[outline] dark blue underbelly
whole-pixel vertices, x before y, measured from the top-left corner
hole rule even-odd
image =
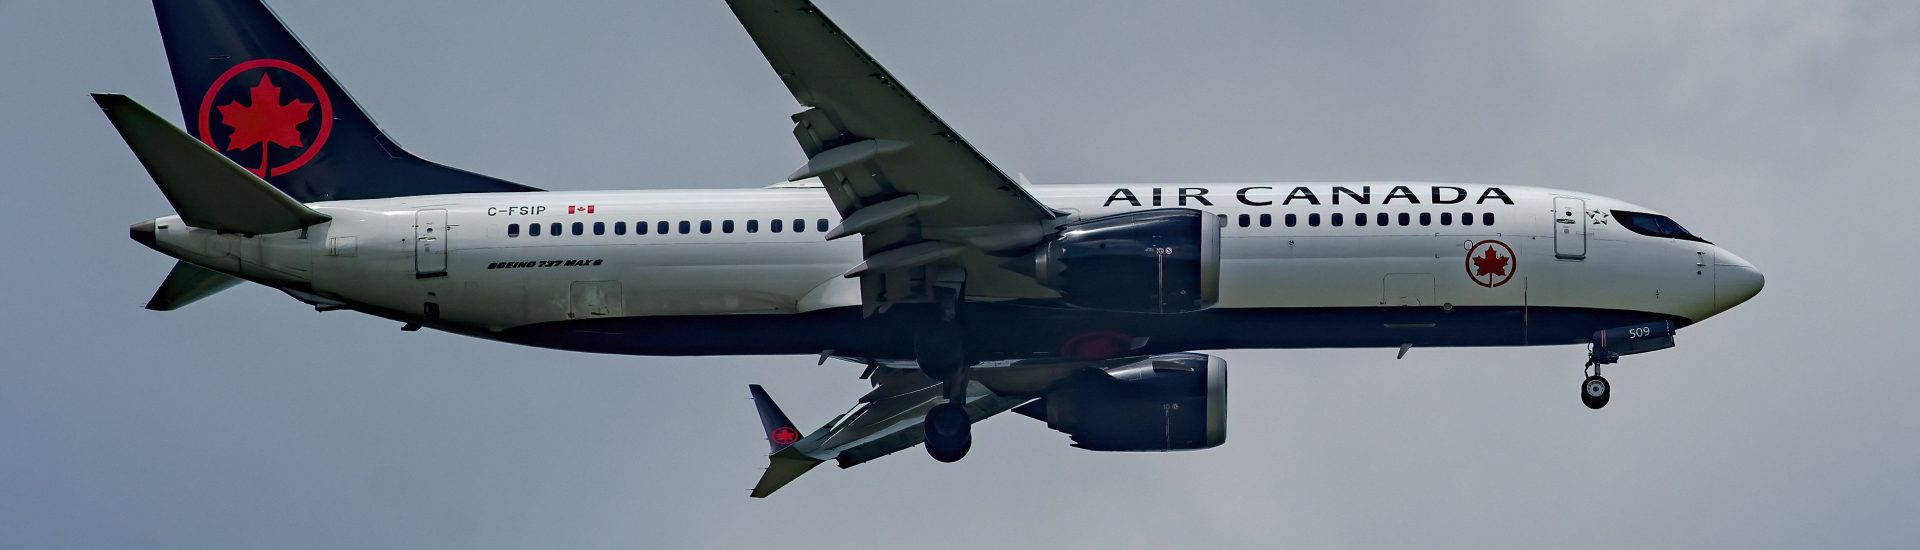
[[[1395,347],[1408,343],[1418,347],[1518,346],[1585,343],[1595,330],[1670,319],[1684,327],[1688,321],[1660,314],[1606,309],[1536,307],[1392,307],[1216,309],[1184,314],[1158,315],[1053,309],[1001,304],[969,304],[963,315],[969,349],[975,361],[1045,358],[1099,358],[1216,349],[1269,349]],[[891,312],[864,319],[856,307],[797,314],[627,317],[549,322],[512,328],[493,335],[501,341],[533,346],[596,353],[667,356],[820,354],[825,349],[841,356],[904,360],[912,358],[912,332],[922,312],[903,305]]]

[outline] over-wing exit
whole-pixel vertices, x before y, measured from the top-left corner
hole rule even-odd
[[[760,385],[750,388],[770,450],[770,465],[751,494],[763,498],[823,462],[849,467],[920,444],[938,461],[958,461],[971,449],[971,424],[1008,410],[1043,422],[1081,448],[1097,451],[1169,451],[1216,447],[1227,438],[1227,364],[1200,349],[1386,348],[1587,345],[1579,388],[1584,405],[1599,410],[1612,396],[1601,366],[1675,345],[1677,332],[1756,296],[1765,280],[1753,265],[1650,208],[1587,193],[1538,187],[1418,182],[1031,185],[1005,174],[938,117],[810,3],[802,0],[728,0],[732,10],[802,108],[791,120],[806,161],[778,183],[758,189],[550,192],[421,160],[384,133],[259,0],[154,0],[185,121],[177,126],[123,95],[94,96],[176,213],[132,225],[131,238],[178,261],[146,307],[170,311],[245,281],[269,286],[321,311],[352,310],[396,321],[404,331],[426,328],[557,350],[657,356],[798,355],[851,362],[872,388],[851,409],[810,432],[795,424]]]

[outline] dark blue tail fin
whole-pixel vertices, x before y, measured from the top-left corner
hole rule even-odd
[[[755,405],[771,448],[770,452],[777,452],[801,440],[803,436],[759,384],[750,384],[750,393]]]
[[[440,194],[533,191],[537,189],[429,162],[407,152],[386,136],[260,0],[153,0],[188,132],[299,201],[307,202]]]

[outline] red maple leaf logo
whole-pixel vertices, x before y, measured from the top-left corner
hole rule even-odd
[[[780,427],[773,431],[771,435],[771,440],[776,444],[784,446],[793,444],[798,441],[801,437],[798,431],[790,427]]]
[[[1507,276],[1507,268],[1511,258],[1498,256],[1492,247],[1488,247],[1483,255],[1471,259],[1478,276]]]
[[[248,169],[261,177],[266,177],[270,165],[268,144],[291,148],[304,146],[297,126],[307,121],[313,104],[296,99],[284,104],[280,102],[281,88],[273,84],[267,76],[263,75],[259,84],[249,89],[252,105],[243,105],[237,101],[218,107],[223,124],[233,129],[225,150],[245,150],[257,144],[261,146],[262,165],[258,170]]]

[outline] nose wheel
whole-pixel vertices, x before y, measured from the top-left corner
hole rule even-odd
[[[1610,400],[1611,390],[1609,381],[1601,375],[1601,364],[1611,363],[1610,359],[1617,360],[1617,358],[1596,355],[1589,360],[1586,366],[1591,369],[1591,374],[1584,379],[1581,384],[1581,399],[1583,404],[1589,408],[1597,410],[1605,406]]]
[[[1610,383],[1603,377],[1597,374],[1589,376],[1581,383],[1581,400],[1588,408],[1597,410],[1605,406],[1610,398]]]

